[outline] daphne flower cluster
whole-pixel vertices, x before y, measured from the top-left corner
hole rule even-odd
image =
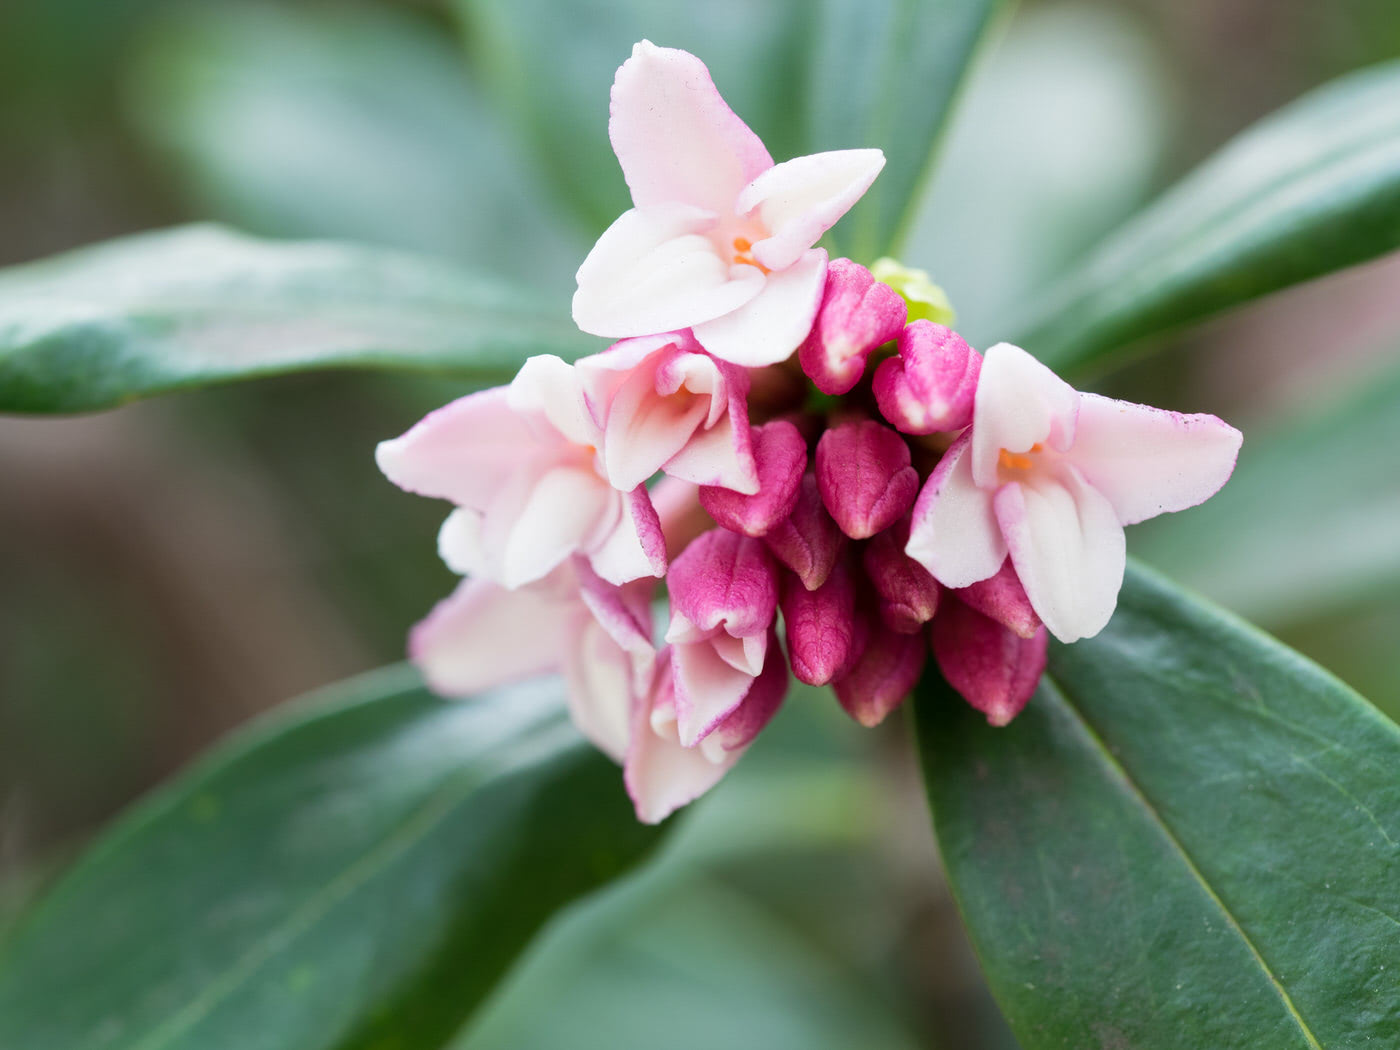
[[[642,41],[617,73],[608,128],[634,203],[603,235],[580,267],[573,316],[582,330],[619,341],[574,365],[550,356],[531,358],[509,386],[460,398],[378,449],[379,466],[400,487],[455,504],[438,537],[442,558],[466,579],[413,630],[409,651],[435,691],[462,696],[529,674],[563,673],[576,726],[619,763],[640,819],[654,823],[709,789],[734,764],[779,707],[791,678],[832,688],[840,704],[862,725],[878,725],[909,693],[931,656],[949,683],[995,725],[1009,723],[1036,690],[1050,634],[1067,643],[1099,632],[1112,616],[1125,567],[1124,525],[1203,502],[1230,477],[1241,435],[1213,416],[1184,416],[1075,391],[1024,351],[1002,343],[980,354],[934,317],[950,321],[932,285],[886,261],[873,272],[847,259],[830,260],[816,242],[866,191],[885,162],[880,150],[833,151],[775,164],[760,140],[726,105],[697,57]],[[664,577],[670,615],[654,630],[653,608]]]

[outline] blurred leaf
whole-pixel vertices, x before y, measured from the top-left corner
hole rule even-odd
[[[1318,414],[1245,442],[1234,477],[1215,498],[1188,514],[1169,516],[1145,525],[1133,539],[1135,553],[1242,614],[1274,625],[1312,618],[1361,598],[1393,591],[1400,580],[1400,422],[1400,368],[1393,367]]]
[[[640,1050],[657,1047],[678,1050],[857,1047],[863,1050],[911,1050],[920,1045],[846,961],[828,956],[796,929],[748,899],[693,871],[672,870],[615,887],[550,931],[455,1050]]]
[[[1006,335],[1006,320],[1023,306],[1027,295],[1039,289],[1143,203],[1163,156],[1171,126],[1173,78],[1158,36],[1126,8],[1072,3],[1025,8],[1014,18],[972,72],[927,192],[919,203],[903,255],[909,263],[930,270],[956,306],[958,330],[976,346],[988,346]]]
[[[897,252],[913,216],[920,190],[933,164],[933,154],[977,46],[1000,11],[1011,6],[1006,0],[823,0],[816,7],[814,40],[808,66],[806,90],[790,98],[793,105],[804,105],[807,134],[801,152],[877,146],[885,150],[887,165],[869,192],[830,235],[835,251],[868,263],[878,256]]]
[[[167,156],[203,212],[256,232],[280,236],[350,238],[449,255],[540,286],[568,285],[587,245],[574,241],[548,206],[547,190],[487,109],[467,77],[460,50],[428,21],[395,11],[373,8],[309,11],[242,5],[177,10],[147,41],[138,56],[133,107],[139,123]]]
[[[638,39],[690,50],[706,62],[727,102],[762,137],[777,161],[820,150],[878,146],[885,149],[889,162],[866,200],[838,228],[837,249],[870,260],[888,250],[903,230],[934,145],[971,54],[1004,0],[823,0],[812,6],[796,0],[721,0],[701,5],[658,5],[636,0],[599,0],[561,4],[552,0],[522,0],[506,5],[483,0],[456,0],[477,62],[500,97],[523,124],[563,198],[574,206],[586,230],[595,235],[629,206],[626,188],[607,139],[608,99],[613,75]]]
[[[657,836],[631,814],[615,767],[577,737],[569,726],[554,683],[501,691],[467,703],[447,703],[430,696],[405,670],[393,669],[357,680],[243,734],[135,810],[100,840],[23,922],[0,956],[0,1045],[35,1050],[229,1047],[296,1050],[356,1047],[438,1048],[460,1026],[551,912],[634,864]]]
[[[1097,248],[1084,264],[1051,291],[1015,330],[1020,343],[1059,370],[1105,362],[1111,353],[1140,338],[1175,328],[1252,299],[1400,248],[1400,61],[1353,73],[1310,93],[1249,130]]]
[[[919,701],[921,749],[936,829],[949,875],[994,991],[1025,1049],[1090,1046],[1177,1049],[1188,1046],[1312,1050],[1386,1044],[1400,1019],[1400,880],[1400,729],[1346,687],[1284,647],[1138,569],[1131,569],[1114,621],[1098,638],[1052,649],[1049,673],[1027,710],[1007,729],[993,729],[942,684],[925,683]]]
[[[120,239],[0,272],[0,411],[64,412],[104,408],[143,396],[237,379],[335,367],[369,367],[440,372],[485,383],[507,381],[527,355],[548,352],[574,357],[596,342],[578,332],[562,311],[566,303],[481,280],[449,264],[388,250],[333,243],[262,241],[213,227],[195,226]]]

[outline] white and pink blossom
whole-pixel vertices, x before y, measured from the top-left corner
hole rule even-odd
[[[605,231],[578,271],[572,314],[582,331],[617,339],[690,328],[704,349],[725,360],[752,368],[785,360],[806,339],[822,296],[827,266],[827,252],[812,245],[863,195],[883,167],[884,155],[879,149],[856,149],[815,154],[775,164],[762,142],[724,102],[703,63],[692,54],[641,41],[618,72],[612,90],[609,134],[635,205]]]
[[[1125,568],[1124,525],[1197,505],[1218,491],[1232,473],[1242,439],[1239,431],[1211,415],[1184,415],[1076,391],[1021,348],[1001,343],[986,352],[978,382],[972,426],[944,455],[917,499],[907,551],[946,587],[961,588],[997,574],[1008,555],[1036,613],[1055,636],[1066,643],[1097,634],[1113,615]]]

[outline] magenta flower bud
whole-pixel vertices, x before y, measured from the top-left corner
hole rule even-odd
[[[828,264],[822,303],[812,328],[798,352],[801,367],[819,390],[828,395],[841,395],[851,391],[863,374],[868,356],[874,349],[898,336],[907,319],[907,303],[893,288],[875,280],[867,268],[842,257]]]
[[[808,590],[797,576],[787,574],[782,582],[780,603],[785,622],[788,653],[793,675],[804,683],[816,686],[825,685],[851,665],[857,641],[855,588],[850,570],[843,559],[835,567],[825,582],[815,590]]]
[[[972,421],[975,395],[982,359],[957,333],[946,327],[924,320],[919,320],[907,326],[899,336],[899,354],[882,362],[875,371],[873,389],[880,410],[884,417],[901,432],[920,435],[961,429]]]
[[[773,623],[777,601],[777,571],[762,543],[723,529],[713,529],[694,540],[671,565],[667,578],[673,612],[680,613],[697,631],[708,632],[721,628],[731,637],[749,637],[763,633]]]
[[[822,435],[816,450],[816,475],[823,504],[846,535],[854,539],[866,539],[885,529],[908,512],[917,496],[919,481],[906,443],[896,432],[872,419],[838,425]]]
[[[797,501],[807,461],[807,449],[805,441],[795,425],[785,420],[776,420],[751,430],[751,445],[759,482],[758,492],[751,495],[716,486],[702,486],[699,491],[700,503],[718,524],[729,530],[753,537],[762,536],[790,516]]]
[[[1026,639],[960,600],[945,601],[931,627],[931,643],[935,658],[946,680],[972,706],[985,714],[992,726],[1005,726],[1022,710],[1034,692],[1045,667],[1048,635],[1043,626]]]
[[[826,581],[846,543],[846,538],[824,507],[814,473],[807,472],[801,480],[797,500],[789,517],[764,535],[763,540],[770,552],[799,578],[808,590],[816,589]]]
[[[998,572],[992,576],[955,591],[956,597],[963,603],[1007,628],[1023,639],[1034,638],[1042,626],[1042,620],[1036,613],[1017,574],[1011,559],[1007,558]]]
[[[865,548],[863,557],[866,573],[878,596],[879,614],[885,625],[898,633],[913,634],[933,618],[938,606],[939,585],[923,566],[908,556],[904,550],[908,538],[909,522],[904,519],[870,539]]]
[[[871,727],[877,725],[905,699],[919,678],[926,661],[925,643],[921,634],[905,634],[889,630],[876,618],[872,618],[864,651],[848,672],[834,681],[834,690],[839,702],[851,717],[864,726]]]

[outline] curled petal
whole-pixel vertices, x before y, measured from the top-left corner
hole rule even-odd
[[[624,781],[640,821],[650,824],[658,823],[671,813],[701,796],[718,782],[740,757],[740,750],[721,753],[717,762],[702,748],[686,748],[680,744],[677,731],[674,674],[669,660],[662,660],[652,691],[633,706],[630,740],[624,764]]]
[[[590,470],[571,467],[558,467],[544,473],[532,487],[517,516],[508,524],[499,569],[499,581],[506,587],[515,588],[543,577],[577,550],[590,548],[609,531],[608,526],[617,519],[617,494]]]
[[[587,615],[582,615],[565,655],[563,668],[570,714],[575,727],[591,742],[616,762],[623,762],[629,742],[632,697],[638,675],[637,661],[619,645],[601,624]],[[646,678],[650,678],[654,660],[644,660]]]
[[[574,632],[579,609],[576,602],[562,601],[548,588],[523,588],[511,591],[485,580],[465,580],[412,629],[409,638],[409,656],[434,692],[448,697],[465,697],[488,688],[559,669]]]
[[[765,266],[776,271],[790,266],[862,197],[884,166],[885,158],[880,149],[855,149],[820,153],[797,158],[775,165],[756,177],[739,195],[734,209],[741,215],[756,216],[771,235],[753,245],[754,257]]]
[[[700,501],[708,513],[724,528],[750,536],[762,536],[790,516],[796,504],[807,459],[806,442],[796,427],[786,420],[776,420],[751,430],[751,444],[758,482],[757,491],[750,496],[724,487],[708,486],[700,488]]]
[[[640,485],[626,493],[614,493],[613,498],[618,510],[613,525],[596,545],[589,549],[589,561],[597,574],[610,583],[619,585],[649,576],[662,577],[667,569],[666,540],[656,511],[644,486]]]
[[[1069,457],[1086,481],[1108,500],[1123,525],[1131,524],[1168,512],[1178,511],[1200,504],[1220,490],[1233,471],[1242,441],[1242,433],[1212,415],[1186,415],[1090,394],[1081,394],[1076,438]]]
[[[727,214],[745,185],[774,164],[762,142],[724,102],[702,60],[682,50],[658,47],[645,40],[635,45],[631,57],[619,68],[612,89],[609,135],[637,207],[672,202],[688,204]]]
[[[1004,486],[995,497],[995,513],[1007,542],[1011,559],[1033,607],[1053,636],[1066,643],[1097,634],[1111,619],[1125,570],[1125,538],[1113,506],[1072,469],[1062,469],[1053,475]]]
[[[573,318],[580,329],[591,334],[613,337],[639,336],[686,328],[735,312],[765,289],[764,275],[753,266],[733,266],[719,255],[708,235],[718,221],[715,213],[683,204],[657,204],[624,212],[599,239],[577,272],[578,287],[573,298]]]
[[[716,746],[724,752],[732,752],[745,748],[772,719],[785,697],[789,682],[788,667],[774,634],[770,632],[762,670],[737,708],[701,743],[713,757]]]
[[[1002,343],[989,348],[985,353],[977,385],[972,434],[972,476],[981,488],[994,488],[998,482],[998,466],[1001,451],[1024,453],[1041,444],[1062,452],[1073,444],[1080,394],[1020,347]]]
[[[972,436],[965,433],[948,449],[927,481],[914,506],[906,553],[922,565],[945,587],[960,588],[995,574],[1006,558],[1007,548],[993,506],[993,493],[980,488],[974,483],[970,452]]]
[[[734,270],[758,275],[763,284],[759,293],[731,312],[692,325],[695,336],[709,352],[720,358],[745,367],[756,368],[785,361],[803,341],[810,330],[818,308],[824,284],[827,256],[823,248],[805,251],[789,268],[774,271],[765,278],[753,266],[735,266]]]
[[[871,419],[838,426],[825,432],[818,443],[815,460],[817,481],[824,505],[844,532],[853,539],[865,539],[888,527],[909,511],[918,492],[918,475],[912,466],[908,445],[893,430]]]
[[[675,612],[667,639],[672,641],[671,660],[675,681],[675,697],[678,738],[683,746],[693,747],[713,732],[743,701],[763,667],[767,656],[769,631],[739,640],[721,632],[706,638],[694,639],[694,625],[686,622],[683,615]]]
[[[1043,627],[1026,639],[958,600],[948,601],[935,619],[931,632],[932,650],[945,679],[972,706],[985,714],[989,723],[995,726],[1005,726],[1022,710],[1036,689],[1045,666],[1048,636]]]
[[[536,355],[526,360],[508,388],[507,398],[511,408],[524,415],[543,417],[554,431],[573,445],[594,446],[599,440],[599,431],[588,412],[576,368],[555,355]]]

